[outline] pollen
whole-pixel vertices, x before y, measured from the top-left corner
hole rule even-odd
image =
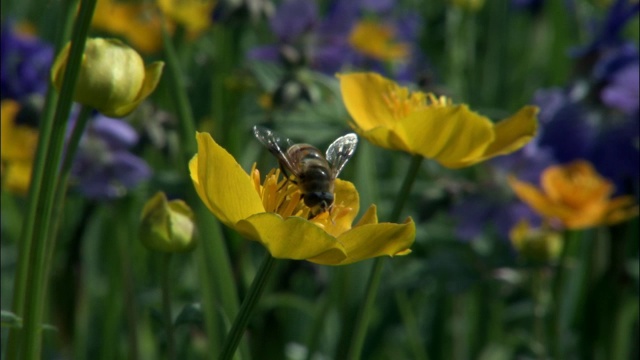
[[[444,107],[452,105],[452,100],[444,96],[439,96],[439,97],[432,93],[412,92],[407,88],[398,86],[394,84],[390,84],[386,92],[382,94],[383,101],[392,112],[396,119],[400,119],[408,116],[415,111],[424,110],[425,108]]]
[[[296,185],[288,179],[282,176],[280,169],[272,169],[265,177],[264,182],[261,183],[260,173],[255,164],[252,166],[251,175],[252,181],[257,192],[260,196],[264,207],[267,212],[272,212],[277,213],[284,218],[292,216],[305,216],[309,210],[302,201],[302,194]]]

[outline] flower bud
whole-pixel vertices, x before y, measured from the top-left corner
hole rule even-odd
[[[536,263],[547,263],[555,261],[559,255],[563,245],[561,235],[556,231],[549,229],[533,229],[526,220],[521,220],[510,232],[510,238],[513,245],[519,253],[526,261]]]
[[[195,247],[195,231],[194,214],[187,204],[181,200],[176,200],[168,201],[163,192],[159,192],[146,203],[142,213],[140,232],[140,237],[143,244],[149,249],[164,252],[178,252],[189,251]]]
[[[160,79],[164,62],[154,62],[146,68],[140,55],[134,50],[119,40],[111,39],[94,38],[87,40],[79,72],[78,79],[74,95],[74,101],[94,108],[110,117],[122,117],[133,111],[156,87]],[[56,58],[51,71],[52,81],[55,87],[60,91],[71,45],[69,42]]]

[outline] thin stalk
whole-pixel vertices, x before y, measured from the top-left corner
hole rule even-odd
[[[186,158],[190,158],[197,150],[194,139],[196,130],[192,109],[190,105],[186,91],[186,86],[183,79],[177,54],[173,43],[164,24],[162,28],[162,34],[165,57],[167,62],[168,75],[168,79],[170,83],[170,87],[175,90],[173,99],[174,99],[179,120],[179,125],[181,138],[182,150]]]
[[[44,156],[45,160],[40,160],[36,163],[44,168],[35,171],[41,171],[42,177],[39,183],[33,184],[36,189],[40,189],[36,196],[30,197],[30,202],[36,201],[33,207],[35,214],[30,214],[26,228],[32,228],[32,236],[22,241],[30,241],[31,246],[30,257],[30,265],[32,269],[28,276],[24,326],[23,359],[39,359],[41,355],[42,323],[44,308],[44,297],[47,280],[45,272],[47,243],[51,239],[50,228],[51,218],[60,162],[65,140],[66,125],[69,115],[81,63],[81,58],[84,51],[86,38],[95,8],[96,0],[82,0],[74,27],[68,61],[60,93],[57,104],[47,148],[44,152],[38,151],[37,155]],[[46,139],[40,144],[47,144]]]
[[[134,275],[133,277],[131,244],[135,241],[135,234],[137,234],[138,218],[139,209],[133,203],[133,197],[124,197],[118,204],[118,214],[122,214],[116,218],[118,229],[117,241],[119,265],[120,265],[120,281],[122,285],[122,292],[123,296],[125,320],[128,345],[127,360],[135,360],[139,359],[138,320],[138,313],[136,303],[135,279]]]
[[[70,138],[67,144],[58,180],[56,185],[55,196],[53,208],[50,233],[52,237],[48,244],[46,265],[45,268],[48,273],[53,256],[57,238],[57,234],[60,218],[64,205],[64,201],[68,188],[68,180],[75,155],[79,145],[80,140],[90,116],[92,107],[82,106],[74,127]]]
[[[552,290],[553,304],[551,320],[550,324],[551,330],[549,337],[551,341],[550,346],[550,351],[553,352],[554,358],[562,358],[563,352],[563,331],[565,330],[562,321],[561,311],[562,309],[563,289],[568,275],[567,270],[568,265],[576,249],[579,234],[576,230],[569,232],[565,232],[565,238],[561,253],[552,282]]]
[[[357,317],[350,346],[346,358],[352,360],[360,360],[362,347],[364,342],[371,313],[376,294],[379,286],[385,258],[379,257],[374,260],[365,292],[365,297]],[[404,206],[409,195],[423,159],[421,156],[414,155],[409,166],[409,168],[397,197],[392,211],[390,217],[390,222],[397,222],[401,215]]]
[[[57,93],[50,82],[45,99],[39,136],[29,193],[29,200],[27,206],[27,212],[22,224],[18,253],[19,258],[14,281],[14,287],[12,303],[13,312],[21,318],[24,314],[26,290],[30,267],[29,258],[31,251],[33,227],[36,220],[36,199],[39,197],[44,168],[44,162],[51,135],[55,105],[58,99]],[[64,14],[63,25],[57,35],[55,47],[56,53],[63,47],[70,35],[73,16],[79,0],[69,0]],[[22,330],[10,327],[8,337],[6,359],[17,359]]]
[[[544,276],[543,269],[534,269],[532,276],[532,284],[531,282],[533,299],[534,303],[532,327],[532,331],[534,335],[535,342],[535,346],[534,350],[539,359],[545,359],[548,351],[546,344],[547,344],[545,333],[545,318],[544,289]]]
[[[217,345],[223,340],[217,336],[222,327],[217,324],[224,323],[225,319],[219,320],[217,303],[221,304],[223,314],[231,318],[238,313],[239,303],[228,254],[219,222],[204,206],[193,190],[188,201],[193,204],[198,218],[199,229],[201,234],[210,234],[214,241],[201,241],[196,251],[200,254],[197,258],[200,265],[203,290],[203,296],[212,300],[203,304],[210,349],[219,349]],[[195,138],[196,127],[192,108],[188,96],[175,46],[166,29],[163,28],[163,41],[168,73],[168,79],[175,92],[174,100],[180,124],[179,128],[183,154],[185,159],[190,159],[197,151],[197,146]],[[224,93],[217,93],[214,99],[222,97]],[[175,36],[180,37],[180,33]]]
[[[267,253],[249,289],[246,297],[243,301],[239,312],[235,319],[218,359],[223,360],[228,360],[232,359],[238,345],[243,335],[247,324],[264,290],[266,284],[274,267],[275,259],[268,253]]]
[[[171,253],[163,254],[161,268],[162,307],[162,310],[164,322],[167,348],[167,360],[173,360],[176,358],[174,333],[173,318],[171,308],[170,264],[172,255]]]
[[[406,293],[402,291],[396,291],[394,294],[396,303],[406,328],[408,340],[410,346],[413,354],[413,359],[420,360],[425,360],[429,358],[423,346],[418,329],[419,329],[416,319],[416,317],[408,297]]]
[[[331,303],[331,299],[328,294],[321,302],[313,323],[309,332],[307,343],[307,352],[306,359],[311,360],[316,351],[317,348],[320,341],[321,333],[325,319],[330,308]]]

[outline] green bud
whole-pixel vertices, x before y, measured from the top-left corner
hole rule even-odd
[[[127,115],[131,112],[147,97],[153,92],[159,82],[164,64],[163,62],[155,62],[146,67],[140,55],[134,50],[119,40],[113,39],[92,38],[87,39],[74,96],[74,101],[92,107],[109,117],[122,117]],[[71,45],[69,42],[56,58],[51,71],[52,83],[60,91]]]
[[[141,216],[140,238],[143,244],[149,249],[164,252],[178,252],[189,251],[195,247],[195,231],[194,214],[187,204],[181,200],[176,200],[168,201],[163,192],[159,192],[146,203]]]
[[[548,229],[532,229],[526,220],[521,220],[510,232],[511,242],[522,257],[527,261],[535,263],[547,263],[554,262],[560,254],[563,244],[562,236],[558,232]]]

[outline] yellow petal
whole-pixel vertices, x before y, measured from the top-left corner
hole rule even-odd
[[[335,196],[333,212],[342,212],[338,214],[332,214],[333,216],[327,216],[321,223],[325,230],[325,231],[334,236],[337,236],[350,229],[353,222],[359,211],[359,195],[354,186],[351,182],[336,179],[335,184],[334,196]]]
[[[181,24],[189,31],[198,33],[204,30],[210,26],[212,18],[211,15],[212,11],[216,4],[216,1],[212,0],[158,0],[157,2],[159,7],[164,14]]]
[[[3,184],[8,190],[17,194],[26,195],[29,189],[32,173],[32,163],[30,162],[16,161],[6,165],[3,174]]]
[[[415,239],[415,224],[410,217],[402,224],[387,223],[371,224],[356,227],[341,235],[338,239],[344,246],[348,257],[339,264],[344,265],[383,255],[392,256],[409,253],[406,251],[412,245]]]
[[[265,211],[261,200],[249,176],[226,150],[217,144],[208,133],[198,133],[196,135],[198,146],[198,154],[191,160],[189,165],[191,177],[198,194],[207,207],[225,224],[230,227],[235,228],[237,222],[250,216]]]
[[[165,62],[158,61],[151,64],[145,68],[145,75],[143,83],[139,93],[134,101],[114,109],[112,117],[122,117],[127,115],[130,113],[145,99],[155,90],[160,80]]]
[[[419,111],[415,111],[409,116],[401,120],[399,125],[404,132],[403,137],[413,151],[412,152],[437,161],[444,166],[454,168],[465,166],[478,161],[483,155],[487,147],[495,140],[492,123],[488,119],[469,110],[465,104],[456,106],[436,107],[428,107]]]
[[[258,241],[265,246],[273,257],[278,258],[301,260],[319,257],[331,259],[339,262],[346,258],[346,252],[341,244],[333,237],[311,222],[299,217],[290,217],[283,219],[280,215],[273,213],[259,213],[237,223],[237,230],[247,238]]]
[[[538,126],[537,117],[539,110],[536,106],[525,106],[512,116],[495,124],[494,129],[495,135],[495,139],[486,150],[481,160],[483,160],[500,155],[509,154],[519,149],[525,145],[536,135]]]
[[[638,216],[639,210],[638,205],[635,205],[635,200],[633,196],[618,196],[620,197],[613,198],[608,205],[606,218],[605,219],[605,224],[615,224],[637,216]]]
[[[370,224],[376,224],[378,223],[378,219],[376,211],[376,205],[372,204],[363,215],[360,219],[356,226],[360,226]]]
[[[404,152],[415,153],[412,150],[395,130],[385,127],[377,127],[367,131],[357,128],[355,122],[352,127],[358,134],[373,144],[380,147],[393,150],[406,151]]]
[[[38,130],[33,127],[25,125],[20,125],[16,124],[16,118],[22,106],[16,101],[11,99],[5,99],[1,101],[0,153],[3,161],[26,161],[30,163],[33,160],[38,139]]]
[[[394,124],[394,115],[386,104],[382,94],[387,93],[390,87],[398,87],[395,83],[375,73],[353,73],[351,74],[341,74],[337,75],[340,82],[342,97],[346,107],[352,118],[359,128],[366,132],[376,127],[383,126],[393,128]]]
[[[535,186],[518,180],[514,177],[509,177],[508,182],[511,187],[520,199],[526,203],[542,215],[548,217],[556,217],[564,219],[569,218],[574,212],[572,209],[554,202],[544,194],[538,190]]]
[[[162,45],[161,32],[162,24],[162,20],[153,3],[149,2],[127,2],[120,0],[98,0],[92,22],[92,27],[115,34],[124,36],[131,44],[135,48],[146,53],[154,53],[161,49]]]

